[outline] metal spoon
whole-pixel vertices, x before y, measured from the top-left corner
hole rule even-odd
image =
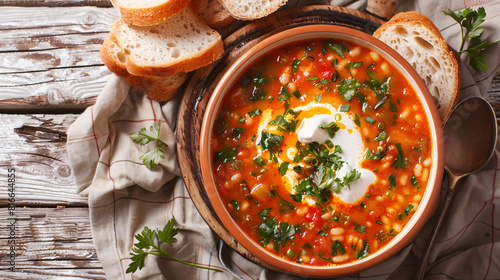
[[[431,250],[436,238],[437,233],[443,222],[451,200],[453,196],[456,184],[460,179],[483,168],[494,153],[497,136],[497,128],[495,114],[494,110],[487,101],[479,97],[470,97],[457,105],[444,125],[445,151],[445,168],[449,174],[450,180],[443,207],[435,213],[439,218],[433,229],[432,234],[425,247],[418,267],[414,279],[423,279],[425,275],[427,265]]]

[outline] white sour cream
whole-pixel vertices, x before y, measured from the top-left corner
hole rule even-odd
[[[335,145],[339,145],[343,151],[339,154],[345,163],[341,169],[336,173],[337,177],[341,178],[350,171],[357,169],[361,174],[360,178],[350,183],[350,188],[343,188],[340,192],[335,194],[343,201],[347,203],[354,203],[360,198],[364,196],[367,190],[369,185],[376,181],[376,175],[370,170],[361,168],[360,163],[364,153],[362,138],[358,129],[349,115],[343,112],[336,112],[332,111],[332,114],[321,114],[315,115],[309,118],[304,118],[301,123],[298,129],[298,140],[302,143],[318,142],[320,144],[324,144],[328,139]],[[330,138],[328,134],[324,129],[320,128],[321,124],[334,122],[335,120],[340,128],[336,133],[334,137]]]

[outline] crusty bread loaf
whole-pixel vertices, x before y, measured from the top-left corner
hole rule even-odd
[[[126,65],[127,71],[131,74],[141,76],[169,76],[179,72],[186,72],[194,70],[209,64],[219,58],[223,52],[223,45],[220,34],[205,24],[193,13],[192,9],[188,6],[179,13],[173,16],[167,21],[157,25],[148,27],[140,27],[127,25],[120,19],[114,22],[110,33],[114,34],[118,45],[127,55]]]
[[[225,26],[231,24],[235,20],[229,12],[222,6],[218,0],[194,0],[196,1],[191,1],[191,5],[195,13],[208,25],[212,28],[217,29]]]
[[[135,87],[140,89],[144,89],[148,96],[153,99],[160,102],[169,100],[175,96],[179,87],[184,83],[187,78],[187,74],[184,72],[180,72],[173,75],[164,77],[144,76],[136,76],[128,73],[126,69],[127,56],[115,42],[113,34],[111,34],[103,43],[100,51],[101,59],[111,72],[121,76],[125,77],[128,82]]]
[[[266,16],[272,13],[282,6],[287,3],[288,0],[237,0],[239,1],[231,0],[219,0],[222,5],[231,13],[234,18],[242,20],[253,20],[261,18]]]
[[[146,1],[138,0],[111,0],[112,4],[118,11],[123,21],[128,24],[139,26],[149,26],[161,23],[165,21],[185,8],[189,4],[190,0],[144,0]]]
[[[458,98],[460,83],[459,64],[455,55],[446,42],[437,27],[424,15],[414,12],[407,12],[397,14],[389,21],[376,30],[373,36],[381,40],[394,49],[408,61],[425,82],[437,105],[441,119],[444,122],[451,111]]]

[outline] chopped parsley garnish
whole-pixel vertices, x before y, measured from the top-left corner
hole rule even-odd
[[[395,104],[390,100],[389,101],[390,107],[389,107],[392,112],[397,112],[398,110]]]
[[[284,176],[285,175],[287,171],[289,166],[289,162],[282,162],[278,168],[279,172],[282,175],[280,176]]]
[[[254,158],[254,162],[258,165],[262,167],[263,166],[268,165],[269,163],[265,161],[259,156]]]
[[[369,252],[369,248],[368,244],[366,240],[363,240],[363,248],[356,251],[355,256],[358,259],[362,259],[368,256]]]
[[[248,115],[252,118],[261,114],[263,112],[259,109],[255,109],[255,110],[248,112]]]
[[[307,58],[311,61],[315,61],[315,58],[312,56],[308,56]]]
[[[417,186],[418,184],[418,182],[414,174],[411,178],[411,182],[413,186]]]
[[[307,77],[306,81],[312,81],[320,79],[319,78],[315,76],[313,76],[308,78]]]
[[[329,48],[339,55],[342,58],[344,58],[344,56],[343,52],[342,47],[341,45],[336,43],[332,43],[328,42],[327,44]]]
[[[255,102],[264,100],[267,94],[267,92],[257,87],[255,87],[252,92],[252,93],[249,98],[252,102]]]
[[[330,138],[332,138],[336,135],[335,134],[340,128],[336,123],[334,120],[333,122],[329,123],[324,123],[319,126],[321,128],[327,132]]]
[[[363,62],[361,61],[357,62],[349,62],[347,66],[349,68],[357,68],[362,66],[363,64]]]
[[[259,227],[261,235],[259,241],[264,248],[272,239],[274,242],[274,249],[277,254],[280,246],[280,244],[283,249],[286,243],[287,242],[292,240],[296,237],[292,236],[295,234],[295,227],[285,222],[282,222],[278,224],[275,218],[272,218],[267,221],[262,223]]]
[[[404,213],[408,216],[410,212],[411,212],[414,207],[414,205],[410,203],[409,203],[407,207],[405,208]]]
[[[237,122],[240,123],[244,123],[246,120],[247,119],[243,116],[239,118]]]
[[[339,111],[342,112],[349,112],[351,108],[351,105],[347,104],[341,104],[339,107]]]
[[[396,143],[395,145],[398,152],[398,156],[397,154],[396,159],[391,165],[391,167],[396,168],[406,168],[406,162],[403,150],[401,144],[402,143]]]
[[[342,243],[338,240],[337,240],[332,243],[332,251],[331,255],[333,256],[337,256],[337,251],[340,252],[341,255],[344,255],[346,252],[346,250]]]
[[[354,122],[359,128],[361,125],[361,123],[358,115],[356,114],[355,113],[355,118]]]
[[[389,189],[392,190],[393,190],[395,186],[396,188],[396,176],[395,174],[391,174],[388,178],[389,184]]]
[[[231,199],[230,202],[234,210],[237,211],[239,210],[239,206],[238,201],[237,201],[233,199]]]
[[[358,80],[354,78],[349,78],[351,79],[344,79],[337,85],[337,89],[339,93],[343,98],[346,102],[350,102],[358,89],[360,88],[361,84]]]
[[[369,123],[372,124],[374,124],[376,121],[376,119],[370,116],[367,116],[364,120]]]
[[[219,161],[223,162],[221,163],[233,162],[235,161],[237,154],[237,147],[234,147],[232,148],[228,146],[225,146],[225,149],[221,150],[217,152],[216,153],[214,157],[214,162]]]
[[[261,139],[258,145],[260,145],[264,150],[268,150],[270,153],[270,160],[273,160],[276,164],[278,161],[276,155],[275,155],[278,151],[278,149],[281,145],[284,139],[284,136],[266,132],[267,131],[262,131],[261,135]]]
[[[316,102],[320,103],[322,96],[322,94],[319,95],[315,97]]]
[[[377,98],[380,100],[386,95],[389,89],[389,86],[390,78],[386,78],[383,83],[380,82],[375,79],[374,74],[370,75],[370,74],[374,72],[367,70],[368,75],[373,79],[371,81],[367,80],[365,80],[364,85],[367,86],[375,92]]]
[[[257,215],[262,221],[266,221],[268,219],[270,210],[273,208],[270,207],[268,208],[266,208],[260,211]]]
[[[299,63],[300,65],[300,60],[297,59],[293,61],[292,66],[292,74],[295,74],[297,71]]]
[[[385,139],[387,134],[385,131],[381,131],[374,139],[374,141],[381,141]]]
[[[236,127],[235,129],[234,127],[232,131],[233,135],[233,139],[235,140],[239,140],[241,136],[241,135],[245,130],[246,132],[246,130],[242,128]]]
[[[388,95],[385,95],[382,99],[377,102],[377,103],[374,107],[373,106],[374,110],[378,110],[379,109],[385,104],[389,97]]]
[[[284,101],[290,98],[291,96],[288,91],[287,89],[287,85],[289,84],[284,84],[286,85],[283,85],[278,96],[278,100],[280,101]]]
[[[372,160],[378,160],[384,157],[385,157],[388,147],[387,145],[384,151],[382,151],[379,149],[378,148],[374,154],[368,147],[365,153],[365,159]]]
[[[293,92],[292,95],[294,96],[298,99],[300,99],[302,97],[300,93],[300,90],[297,90]]]
[[[361,233],[366,233],[366,228],[367,228],[366,224],[365,226],[357,225],[359,226],[356,226],[354,230],[355,230]]]

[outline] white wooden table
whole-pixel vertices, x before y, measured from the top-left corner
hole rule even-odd
[[[0,210],[0,279],[106,279],[93,244],[86,200],[75,193],[74,181],[68,163],[65,146],[67,128],[87,106],[92,105],[109,77],[110,73],[100,60],[99,53],[100,46],[117,16],[109,1],[99,0],[0,0]],[[488,101],[500,112],[500,75],[495,78],[488,94]],[[15,174],[15,188],[9,190],[9,174]],[[10,246],[14,239],[16,243],[13,251]],[[14,194],[14,205],[10,200]]]

